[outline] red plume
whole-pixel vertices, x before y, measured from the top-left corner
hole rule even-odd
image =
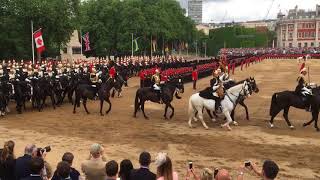
[[[305,63],[302,63],[300,67],[300,71],[299,69],[300,72],[305,66]]]

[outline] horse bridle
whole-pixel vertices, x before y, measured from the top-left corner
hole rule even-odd
[[[229,99],[233,104],[235,106],[238,102],[240,97],[244,97],[248,96],[248,94],[250,94],[250,89],[251,89],[250,85],[246,80],[245,83],[242,87],[241,91],[240,91],[238,96],[233,94],[234,93],[229,93],[232,95],[236,97],[236,102],[233,102],[231,98],[232,97],[230,97],[228,92],[226,92],[226,94]],[[244,87],[248,86],[249,90],[248,89],[249,93],[246,92],[248,91],[244,89],[246,88]],[[244,93],[242,96],[241,92],[244,91]]]

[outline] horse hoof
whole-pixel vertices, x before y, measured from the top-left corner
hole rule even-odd
[[[214,118],[210,119],[213,121],[211,122],[216,122],[218,121]]]
[[[73,110],[73,114],[76,114],[75,110],[74,112]]]
[[[233,125],[238,126],[239,124],[235,121],[233,121]]]
[[[269,124],[270,128],[274,128],[274,125],[270,123]]]
[[[306,127],[308,125],[305,123],[303,123],[303,127]]]
[[[292,124],[290,127],[291,130],[295,129],[295,128]]]

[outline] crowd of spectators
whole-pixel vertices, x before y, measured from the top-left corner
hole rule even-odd
[[[162,152],[158,153],[154,159],[154,163],[157,168],[156,172],[154,174],[149,168],[152,158],[149,152],[142,152],[139,157],[139,161],[140,167],[135,168],[130,160],[126,159],[120,162],[120,166],[115,160],[107,161],[104,155],[104,148],[99,144],[93,144],[90,148],[90,156],[81,165],[81,171],[83,175],[81,176],[79,171],[72,167],[74,157],[72,153],[68,152],[64,153],[61,160],[57,165],[56,170],[52,174],[52,168],[46,160],[47,149],[38,148],[34,145],[27,145],[23,156],[18,158],[15,157],[14,152],[15,143],[12,141],[7,141],[4,145],[0,152],[0,180],[77,180],[81,179],[94,180],[175,180],[182,179],[189,180],[193,179],[198,180],[231,180],[232,178],[228,170],[224,169],[213,169],[205,168],[202,173],[198,173],[190,161],[185,174],[178,174],[174,167],[172,162],[168,154]],[[269,159],[263,162],[262,170],[259,170],[254,163],[248,162],[242,164],[238,169],[238,173],[234,179],[240,180],[244,180],[244,174],[250,171],[256,174],[257,178],[268,180],[275,179],[279,171],[278,165]]]
[[[320,47],[302,47],[300,48],[224,48],[220,49],[219,54],[224,54],[230,57],[235,56],[242,56],[240,57],[254,55],[275,54],[315,54],[320,53]]]

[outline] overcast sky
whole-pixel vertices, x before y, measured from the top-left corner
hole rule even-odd
[[[203,23],[214,22],[218,22],[225,21],[223,22],[237,21],[260,20],[265,18],[267,14],[269,8],[271,7],[269,14],[266,19],[275,18],[280,9],[284,13],[286,14],[288,9],[293,9],[297,4],[299,8],[306,9],[315,10],[317,2],[320,5],[320,0],[274,0],[273,4],[272,3],[273,0],[204,0],[203,9]]]

